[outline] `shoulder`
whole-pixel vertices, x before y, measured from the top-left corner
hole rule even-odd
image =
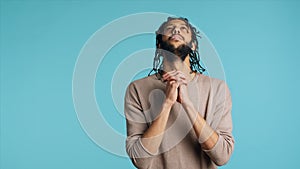
[[[143,78],[132,81],[131,83],[137,85],[145,85],[147,83],[153,83],[157,81],[158,81],[158,79],[155,74],[148,76]]]
[[[132,81],[128,86],[128,90],[141,90],[145,89],[143,90],[150,88],[154,88],[162,83],[157,77],[155,74],[150,76],[149,76],[136,80]]]
[[[225,80],[223,80],[216,78],[210,77],[206,75],[198,73],[197,74],[197,85],[203,87],[201,88],[206,88],[210,90],[214,93],[218,93],[222,92],[223,93],[224,91],[229,92],[229,88]]]
[[[223,85],[226,85],[226,82],[223,80],[211,77],[208,76],[203,74],[198,73],[196,74],[197,78],[197,80],[196,78],[198,84],[210,85],[211,87],[215,87]]]

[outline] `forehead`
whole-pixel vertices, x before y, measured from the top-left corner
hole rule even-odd
[[[182,21],[184,20],[175,19],[170,21],[165,25],[184,25],[189,26],[185,23],[187,22]]]

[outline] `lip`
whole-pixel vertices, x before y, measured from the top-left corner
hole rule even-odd
[[[181,35],[175,34],[177,35],[173,35],[168,39],[173,40],[177,40],[177,41],[181,40],[182,42],[183,38]]]

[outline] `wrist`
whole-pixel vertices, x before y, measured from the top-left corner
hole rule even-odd
[[[185,100],[182,104],[183,107],[186,108],[193,107],[193,105],[192,101],[188,100]]]
[[[163,105],[163,107],[171,108],[173,106],[174,102],[168,99],[165,99]]]

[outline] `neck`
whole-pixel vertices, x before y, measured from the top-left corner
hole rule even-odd
[[[173,55],[174,56],[165,56],[165,58],[163,60],[163,70],[166,72],[173,71],[171,70],[176,70],[180,71],[184,73],[188,81],[191,81],[193,78],[195,74],[194,73],[190,73],[192,72],[190,68],[189,54],[183,62],[181,59],[182,58],[177,57]],[[170,57],[172,58],[169,58]]]

